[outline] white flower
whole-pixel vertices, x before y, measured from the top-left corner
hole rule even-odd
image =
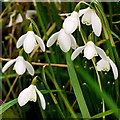
[[[97,62],[97,70],[100,71],[109,71],[110,69],[110,65],[112,68],[112,70],[114,75],[114,79],[117,79],[118,77],[118,70],[116,66],[112,60],[108,57],[105,58],[107,59],[102,58],[101,60]]]
[[[10,20],[8,25],[6,26],[9,27],[13,26],[13,24],[15,24],[22,23],[23,21],[23,19],[20,13],[18,14],[16,19],[15,22],[16,23],[13,23],[13,18],[16,14],[14,11],[10,16]],[[33,15],[36,15],[36,10],[27,10],[25,14],[26,19],[31,18],[32,18]]]
[[[26,62],[22,56],[19,56],[15,59],[11,60],[6,63],[2,69],[2,72],[5,72],[15,61],[15,64],[13,70],[15,70],[18,75],[21,75],[25,73],[26,69],[27,69],[29,73],[33,76],[34,74],[34,70],[31,64],[27,61]]]
[[[41,48],[44,53],[45,49],[45,46],[43,41],[40,37],[33,33],[35,32],[31,31],[28,31],[28,32],[20,37],[17,42],[16,47],[18,48],[22,46],[23,44],[23,47],[26,53],[28,53],[28,54],[32,52],[32,50],[37,46],[37,42]]]
[[[95,10],[92,9],[88,7],[88,8],[80,10],[79,12],[79,16],[83,15],[82,18],[82,23],[88,25],[92,25],[93,32],[94,32],[96,36],[100,36],[102,30],[102,26],[100,18],[98,17],[95,11]]]
[[[55,33],[51,36],[47,42],[47,47],[51,47],[55,42],[57,40],[59,45],[62,50],[62,51],[67,52],[69,51],[71,47],[74,49],[76,48],[76,41],[72,34],[65,34],[67,33],[63,30],[65,29],[61,29],[60,31]]]
[[[41,92],[37,89],[35,85],[30,85],[29,87],[24,89],[19,95],[18,98],[18,102],[20,106],[24,106],[28,101],[31,101],[36,102],[37,98],[37,93],[39,97],[41,102],[41,105],[44,111],[46,107],[46,103],[44,97]]]
[[[99,54],[101,58],[106,58],[106,54],[105,53],[102,49],[98,47],[91,41],[87,42],[87,44],[83,46],[77,48],[72,54],[71,59],[74,60],[82,51],[83,49],[84,51],[84,57],[85,57],[89,60],[93,58],[95,55],[96,57],[98,53]]]
[[[70,13],[72,14],[66,18],[63,23],[63,28],[67,34],[73,33],[77,28],[79,26],[80,28],[79,14],[80,13],[78,13],[74,11],[75,12]]]

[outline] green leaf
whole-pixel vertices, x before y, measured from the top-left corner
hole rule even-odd
[[[76,73],[74,68],[73,63],[71,60],[70,55],[69,53],[66,53],[66,59],[68,67],[68,71],[70,78],[71,83],[76,97],[79,107],[81,111],[83,119],[84,118],[90,118],[90,114],[86,104],[86,102],[83,95],[82,90],[79,83]]]
[[[18,102],[18,98],[17,98],[13,100],[4,104],[0,106],[0,114],[1,114],[11,107],[12,106]]]
[[[108,111],[97,114],[91,117],[92,118],[100,118],[104,116],[106,116],[112,114],[113,114],[114,111],[112,110],[108,110]]]

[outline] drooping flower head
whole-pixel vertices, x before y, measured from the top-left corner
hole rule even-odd
[[[40,99],[41,105],[44,111],[46,107],[46,103],[44,97],[40,91],[36,88],[36,86],[31,84],[28,88],[26,88],[19,94],[18,98],[18,102],[20,106],[24,106],[28,101],[31,101],[36,102],[37,98],[37,93]]]
[[[13,18],[16,14],[16,12],[13,12],[10,16],[10,20],[8,25],[6,26],[9,27],[13,26],[13,24],[16,24],[24,22],[23,21],[23,19],[20,13],[18,14],[16,19],[14,23],[13,20]],[[26,19],[31,18],[35,15],[36,15],[36,10],[27,10],[25,14]]]
[[[93,8],[92,10],[89,6],[88,8],[80,10],[79,12],[79,16],[82,16],[82,23],[88,25],[92,25],[93,33],[94,31],[95,35],[99,37],[101,34],[102,28],[102,24],[100,19]]]
[[[33,50],[37,45],[38,44],[44,53],[45,49],[45,46],[43,40],[32,31],[28,31],[28,32],[20,37],[17,42],[16,47],[19,48],[23,45],[23,47],[26,53],[28,53],[28,54],[32,52]]]
[[[57,40],[60,47],[63,52],[68,52],[72,46],[73,49],[77,48],[76,47],[76,41],[72,34],[68,34],[63,30],[65,29],[61,29],[60,31],[55,33],[51,36],[47,42],[47,47],[51,47],[56,41]]]
[[[80,13],[78,13],[74,11],[73,11],[70,16],[69,16],[65,19],[63,23],[63,27],[64,31],[68,34],[72,33],[76,30],[79,25],[80,28],[79,14]],[[69,13],[68,12],[68,14],[69,14]]]
[[[84,57],[85,57],[89,60],[93,58],[93,57],[98,55],[98,54],[102,57],[106,57],[106,55],[104,51],[100,48],[95,45],[92,41],[88,41],[90,42],[87,42],[87,44],[83,46],[77,48],[72,54],[71,59],[74,60],[84,49]]]
[[[2,72],[5,72],[14,62],[15,64],[13,68],[13,70],[15,70],[18,75],[21,75],[25,73],[26,69],[28,70],[29,74],[31,74],[33,77],[34,73],[34,69],[31,64],[27,61],[26,62],[22,56],[19,56],[15,59],[11,60],[6,63],[2,69]]]
[[[110,65],[112,68],[112,70],[114,75],[114,79],[117,79],[118,77],[118,70],[114,62],[108,57],[104,58],[101,59],[101,60],[97,62],[97,70],[100,71],[109,71],[110,69]]]

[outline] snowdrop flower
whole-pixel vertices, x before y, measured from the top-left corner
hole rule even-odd
[[[6,63],[2,69],[2,72],[5,72],[14,62],[15,64],[13,70],[15,70],[18,75],[21,75],[25,73],[26,69],[28,70],[29,74],[33,76],[34,74],[34,70],[31,64],[27,61],[26,62],[22,56],[19,56],[15,59],[11,60]]]
[[[28,88],[26,88],[19,94],[18,98],[18,102],[20,106],[24,106],[28,101],[31,101],[36,102],[37,98],[37,93],[39,97],[41,102],[41,105],[44,111],[46,107],[46,103],[44,97],[40,91],[36,88],[36,86],[31,84]]]
[[[64,20],[63,24],[63,28],[67,34],[73,33],[77,28],[79,26],[80,28],[79,14],[80,13],[78,13],[74,11],[73,11],[70,16],[69,16]],[[69,14],[69,13],[68,12],[68,14]]]
[[[87,44],[83,46],[77,48],[72,54],[71,59],[74,60],[84,49],[84,57],[85,57],[89,60],[93,58],[95,55],[96,57],[98,53],[99,54],[101,58],[105,58],[106,56],[105,52],[100,48],[95,45],[92,41],[88,41],[90,42],[87,42]]]
[[[27,19],[31,18],[37,14],[36,10],[27,10],[25,15],[26,19]]]
[[[114,75],[114,79],[117,79],[118,77],[118,70],[114,62],[108,57],[104,58],[101,59],[101,60],[97,62],[97,70],[100,71],[109,71],[110,69],[110,65],[112,68],[112,70]]]
[[[26,53],[28,53],[28,54],[32,52],[32,50],[37,46],[37,42],[44,53],[45,49],[45,46],[43,40],[32,31],[28,31],[28,32],[20,37],[17,42],[16,47],[19,48],[23,45],[23,47]]]
[[[47,42],[47,47],[51,47],[55,42],[57,40],[60,47],[63,52],[68,52],[72,46],[73,49],[77,48],[76,47],[76,41],[72,34],[65,34],[67,33],[63,30],[65,29],[61,29],[60,31],[55,33],[51,36]]]
[[[102,27],[101,21],[99,17],[97,15],[95,11],[96,10],[94,10],[89,7],[88,8],[80,10],[79,12],[79,16],[82,16],[82,23],[88,25],[92,25],[93,33],[94,31],[95,35],[99,37],[101,33]]]
[[[27,10],[25,14],[26,19],[28,19],[33,17],[33,15],[36,15],[36,10]],[[20,13],[17,15],[16,21],[15,19],[15,24],[22,23],[23,21],[23,19]],[[13,18],[16,14],[14,11],[13,14],[10,15],[10,20],[8,25],[6,26],[9,27],[13,26]]]

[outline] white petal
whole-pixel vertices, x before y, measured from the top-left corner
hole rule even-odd
[[[63,16],[68,16],[72,14],[70,13],[64,13],[60,14],[57,14],[62,17]]]
[[[11,16],[10,14],[10,20],[8,25],[7,26],[7,27],[11,27],[13,24],[13,20],[12,20],[15,15],[15,11]]]
[[[89,7],[84,9],[79,10],[79,17],[83,15],[88,9],[89,11]]]
[[[44,111],[46,107],[46,103],[44,97],[40,91],[36,88],[36,90],[39,96],[41,103],[41,105],[43,109]]]
[[[35,102],[36,102],[37,98],[36,91],[36,86],[32,85],[31,85],[28,87],[29,89],[30,94],[29,92],[29,97],[30,99],[28,100]]]
[[[69,37],[70,35],[71,43],[71,47],[74,49],[76,49],[76,41],[73,35],[70,34]]]
[[[18,102],[20,106],[23,106],[29,101],[30,97],[30,92],[29,88],[24,89],[19,95],[18,98]]]
[[[25,34],[21,36],[18,40],[16,44],[16,47],[19,48],[22,46],[23,42],[24,41],[27,34]]]
[[[71,40],[69,35],[65,33],[63,29],[61,29],[61,30],[58,37],[58,43],[63,52],[68,52],[70,50],[71,44]]]
[[[73,33],[77,28],[77,27],[79,23],[79,19],[77,15],[75,16],[74,17],[71,13],[71,16],[67,17],[64,21],[63,24],[63,28],[67,34]],[[77,12],[77,14],[78,14],[78,13]]]
[[[15,59],[13,60],[11,60],[6,63],[2,69],[2,72],[4,72],[17,60]]]
[[[71,60],[74,60],[82,51],[85,47],[86,46],[83,46],[79,47],[72,53]]]
[[[97,62],[97,70],[100,71],[109,71],[110,70],[110,66],[108,60],[102,59],[101,60]]]
[[[87,25],[91,25],[91,17],[92,13],[90,7],[89,10],[87,10],[84,14],[82,18],[82,23]]]
[[[39,36],[35,35],[35,37],[39,45],[43,52],[45,52],[45,46],[43,41]]]
[[[26,72],[25,60],[24,61],[23,57],[19,56],[17,59],[13,69],[17,72],[18,75],[20,75],[24,74],[25,70]]]
[[[31,53],[34,48],[35,47],[37,43],[36,44],[35,36],[33,31],[28,31],[25,39],[23,43],[23,45],[25,52],[29,54],[30,53]]]
[[[114,79],[117,79],[118,77],[118,70],[114,62],[109,58],[108,59],[112,68],[113,73],[114,75]]]
[[[95,48],[91,46],[86,46],[84,50],[84,57],[86,57],[89,61],[91,59],[95,56],[97,56],[97,52]]]
[[[48,40],[47,43],[47,47],[51,47],[55,42],[58,38],[59,32],[54,33]]]
[[[33,76],[34,74],[34,69],[32,65],[27,61],[25,61],[25,65],[29,73]]]
[[[31,18],[34,16],[32,15],[36,15],[36,10],[27,10],[26,13],[26,19]]]
[[[95,11],[92,12],[91,21],[93,31],[95,34],[95,35],[99,37],[101,35],[102,27],[101,20],[100,19],[95,12]]]
[[[102,59],[107,59],[106,52],[105,54],[104,50],[99,47],[95,46],[97,52]]]
[[[18,14],[17,18],[15,22],[17,23],[15,24],[23,22],[23,19],[21,15],[22,14]]]

